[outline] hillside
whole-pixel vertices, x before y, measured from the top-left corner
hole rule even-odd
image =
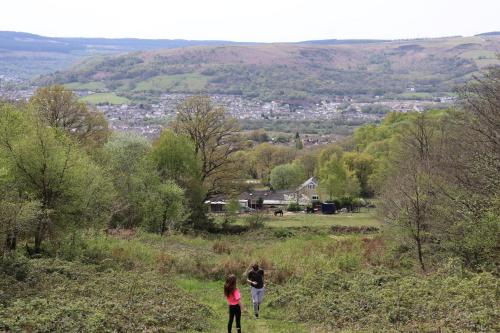
[[[336,40],[304,42],[300,44],[272,44],[201,46],[171,49],[153,50],[88,59],[69,69],[40,78],[37,83],[98,83],[106,85],[104,90],[116,91],[130,98],[145,93],[157,94],[163,92],[206,93],[235,94],[267,100],[276,99],[296,101],[315,101],[335,95],[362,96],[386,95],[394,97],[408,92],[438,94],[447,94],[486,66],[499,63],[496,53],[500,52],[500,36],[489,34],[480,36],[392,41],[354,41],[343,43]]]
[[[241,44],[236,42],[203,40],[197,41],[178,39],[146,39],[124,38],[111,39],[107,38],[62,38],[48,37],[22,32],[0,31],[0,75],[10,75],[22,78],[28,78],[66,68],[73,63],[86,57],[98,54],[113,54],[143,50],[185,47],[189,46]]]

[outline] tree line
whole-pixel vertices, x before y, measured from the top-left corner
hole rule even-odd
[[[164,131],[159,139],[152,144],[139,135],[111,132],[103,115],[79,101],[76,95],[59,85],[39,89],[27,103],[1,103],[0,108],[0,228],[2,252],[14,251],[20,240],[25,240],[29,252],[42,253],[44,243],[56,244],[62,238],[82,230],[92,230],[108,227],[143,227],[149,231],[163,233],[169,229],[202,229],[209,227],[204,201],[211,195],[225,190],[234,180],[235,155],[240,145],[236,121],[225,116],[224,110],[213,105],[208,97],[193,97],[178,106],[178,116],[171,129]]]

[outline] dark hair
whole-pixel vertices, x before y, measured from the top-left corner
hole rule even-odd
[[[231,274],[227,276],[226,281],[224,285],[224,294],[227,298],[228,297],[231,295],[232,295],[236,288],[236,276],[233,274]]]
[[[258,263],[254,263],[252,266],[253,270],[257,271],[259,268],[259,267]]]

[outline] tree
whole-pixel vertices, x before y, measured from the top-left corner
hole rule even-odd
[[[20,237],[29,235],[40,211],[40,203],[27,197],[26,193],[19,192],[13,179],[9,179],[5,169],[4,172],[0,172],[0,253],[14,251],[17,246],[17,242]]]
[[[186,203],[189,207],[190,211],[190,221],[193,227],[203,227],[203,224],[208,223],[205,216],[206,207],[204,203],[206,196],[203,182],[201,178],[201,164],[199,158],[195,152],[194,144],[190,138],[184,135],[179,135],[170,130],[163,131],[160,137],[153,145],[151,157],[159,173],[161,180],[164,182],[171,180],[180,186],[185,189]]]
[[[142,225],[145,214],[144,210],[145,200],[151,197],[150,192],[156,191],[160,180],[153,163],[148,158],[151,147],[148,141],[144,138],[136,134],[116,133],[111,138],[103,147],[103,155],[101,164],[106,166],[110,175],[112,175],[114,187],[116,191],[116,196],[113,202],[113,210],[112,225],[115,226],[119,225],[127,227],[132,227]]]
[[[424,260],[424,245],[429,239],[431,232],[432,218],[437,212],[436,208],[437,196],[435,165],[439,165],[435,147],[436,133],[426,114],[420,114],[412,125],[408,127],[400,146],[395,147],[396,150],[393,157],[390,171],[382,193],[382,209],[388,221],[393,224],[400,227],[404,234],[409,236],[416,246],[417,259],[423,272],[427,269]]]
[[[159,183],[156,189],[149,191],[147,199],[143,201],[144,207],[144,223],[148,230],[156,233],[163,234],[168,230],[179,229],[188,216],[185,206],[184,190],[178,186],[175,182],[169,180],[164,183]]]
[[[299,163],[304,169],[307,178],[315,176],[316,172],[317,165],[318,161],[319,151],[318,149],[313,150],[309,149],[307,150],[302,150],[301,154],[294,160],[294,163]]]
[[[235,222],[236,220],[237,215],[239,212],[241,207],[240,203],[237,198],[232,198],[227,204],[225,208],[225,212],[223,224],[226,226]]]
[[[321,163],[319,167],[320,168],[319,172],[320,186],[326,193],[330,200],[346,196],[357,196],[359,193],[359,184],[352,172],[348,171],[343,161],[337,154],[332,154],[330,159]]]
[[[156,165],[162,180],[171,179],[180,184],[183,184],[193,178],[200,178],[200,164],[197,156],[195,152],[194,144],[189,137],[182,135],[178,135],[170,130],[164,130],[157,141],[153,144],[153,148],[151,154],[153,160]]]
[[[78,101],[78,96],[71,91],[66,90],[64,86],[58,85],[39,88],[30,99],[29,103],[39,116],[51,126],[55,128],[59,128],[86,144],[96,144],[100,145],[107,141],[110,134],[107,121],[101,112],[94,110],[90,110],[85,103]]]
[[[373,191],[369,187],[369,179],[373,172],[375,168],[375,159],[370,155],[366,153],[347,152],[343,155],[343,159],[349,171],[354,173],[358,180],[360,187],[360,192],[361,196],[368,197],[373,195]]]
[[[258,175],[262,180],[264,184],[269,184],[270,180],[270,176],[272,169],[276,166],[283,164],[290,163],[294,160],[295,156],[295,149],[290,147],[276,146],[268,143],[264,143],[255,147],[255,148],[251,154],[253,157],[254,162]]]
[[[454,156],[454,163],[459,162],[457,166],[460,173],[464,173],[474,181],[463,178],[459,178],[459,174],[455,174],[456,181],[465,187],[489,197],[500,194],[500,152],[500,66],[494,66],[489,69],[482,78],[477,78],[469,83],[459,90],[460,103],[464,111],[453,114],[456,118],[458,136],[453,139],[456,148],[469,153],[461,156]]]
[[[107,206],[108,192],[110,188],[109,183],[99,167],[95,165],[73,140],[60,130],[49,126],[36,115],[27,110],[17,110],[13,107],[5,106],[0,109],[0,154],[6,162],[7,173],[15,180],[15,186],[20,193],[27,192],[32,199],[40,202],[40,213],[35,223],[34,234],[35,252],[40,252],[42,244],[48,234],[56,235],[59,230],[64,230],[71,226],[83,226],[95,222],[87,218],[92,209],[97,209],[91,216],[99,221],[105,220],[108,213]]]
[[[213,105],[209,97],[197,96],[187,99],[178,106],[178,111],[177,116],[172,126],[175,133],[189,137],[194,144],[194,149],[195,155],[200,159],[200,179],[204,185],[206,192],[204,200],[212,195],[220,192],[224,192],[224,188],[231,187],[232,182],[238,173],[237,161],[233,158],[235,153],[240,150],[240,138],[238,134],[239,130],[236,120],[227,116],[223,107]]]
[[[305,179],[305,173],[301,165],[295,164],[290,163],[277,166],[273,169],[271,173],[270,180],[272,186],[274,190],[292,189],[301,184]]]

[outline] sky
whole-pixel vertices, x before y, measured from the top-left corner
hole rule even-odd
[[[243,41],[252,42],[288,42],[317,39],[400,39],[459,35],[468,36],[480,33],[500,30],[500,0],[282,0],[81,0],[2,0],[0,14],[0,30],[19,31],[54,37],[102,37],[115,38],[120,37]]]

